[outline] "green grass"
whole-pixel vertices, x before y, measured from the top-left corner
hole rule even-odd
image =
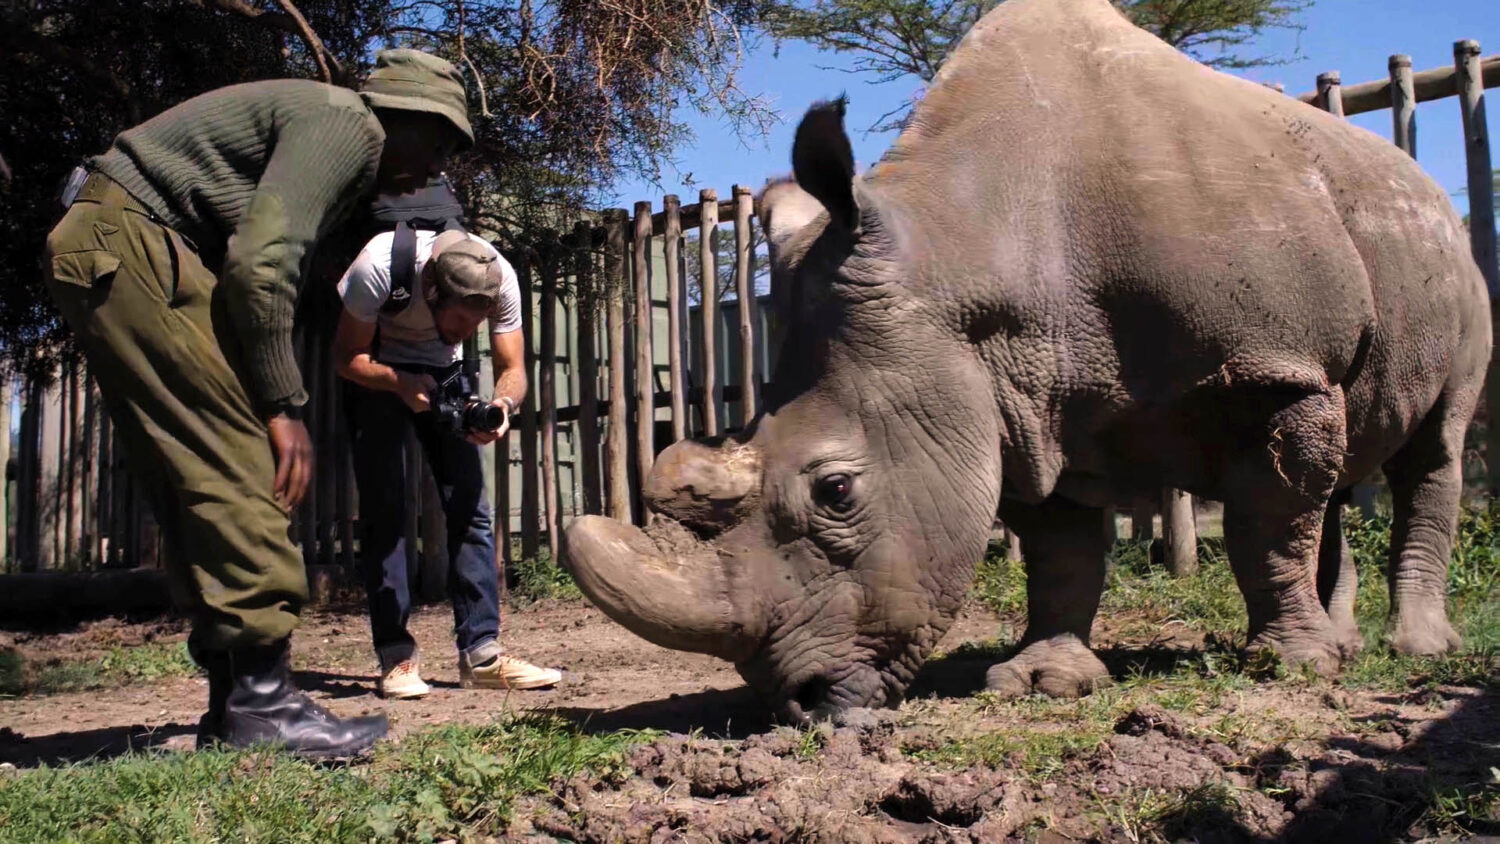
[[[450,726],[416,733],[397,745],[381,745],[371,764],[347,767],[316,766],[264,751],[234,753],[132,754],[107,762],[38,770],[0,778],[0,841],[362,841],[422,841],[493,836],[505,831],[518,797],[547,792],[551,783],[587,769],[608,776],[622,772],[626,750],[654,735],[635,731],[588,737],[567,721],[551,716],[527,715],[489,727]]]
[[[1449,570],[1448,604],[1451,622],[1465,641],[1461,652],[1437,657],[1411,657],[1395,654],[1382,642],[1390,604],[1386,573],[1388,562],[1390,521],[1386,517],[1364,520],[1354,510],[1346,511],[1345,529],[1360,577],[1355,613],[1366,643],[1366,650],[1345,667],[1342,681],[1349,685],[1399,691],[1435,684],[1481,685],[1500,683],[1500,503],[1491,502],[1483,509],[1466,509],[1461,516]]]
[[[42,662],[27,662],[18,652],[9,650],[0,652],[0,696],[43,695],[98,689],[114,688],[139,682],[153,682],[171,677],[190,676],[198,671],[188,654],[185,643],[151,643],[132,647],[115,647],[102,657],[83,659],[65,659]]]
[[[576,582],[571,574],[551,560],[550,556],[545,550],[533,558],[521,559],[515,563],[516,584],[510,591],[511,601],[523,606],[546,599],[581,600],[583,596]]]
[[[1382,640],[1390,604],[1386,576],[1390,523],[1388,516],[1365,521],[1354,510],[1346,510],[1345,529],[1360,577],[1355,612],[1366,641],[1366,650],[1346,666],[1341,681],[1352,686],[1401,691],[1423,684],[1481,685],[1500,682],[1500,503],[1490,502],[1484,509],[1466,509],[1461,517],[1449,572],[1449,612],[1453,624],[1465,641],[1461,652],[1427,659],[1394,654]],[[1180,625],[1226,643],[1242,640],[1247,622],[1243,602],[1219,538],[1203,538],[1199,543],[1200,573],[1194,577],[1174,578],[1160,567],[1151,565],[1145,545],[1122,539],[1112,552],[1114,565],[1101,601],[1100,613],[1117,626],[1116,633],[1129,638],[1153,637],[1167,626]],[[1023,563],[1006,561],[1003,544],[995,542],[977,568],[971,595],[1018,627],[1024,628],[1025,576]],[[1241,666],[1239,670],[1278,676],[1277,665]],[[1228,665],[1227,652],[1218,661]]]

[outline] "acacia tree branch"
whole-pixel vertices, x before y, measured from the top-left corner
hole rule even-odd
[[[457,9],[458,15],[457,28],[459,56],[468,68],[474,79],[480,95],[481,115],[487,118],[491,116],[487,107],[487,98],[483,79],[465,50],[465,30],[466,26],[464,0],[457,0]]]
[[[292,0],[275,0],[287,15],[291,17],[297,26],[298,32],[316,61],[320,75],[325,83],[333,83],[334,77],[330,69],[330,63],[335,68],[342,79],[343,69],[331,54],[297,7],[293,4]]]
[[[271,13],[255,6],[245,0],[188,0],[200,8],[209,5],[222,11],[238,15],[297,37],[302,40],[313,57],[323,81],[331,83],[336,79],[343,80],[346,74],[341,63],[331,53],[300,11],[291,0],[276,0],[277,5],[283,10],[281,14]]]

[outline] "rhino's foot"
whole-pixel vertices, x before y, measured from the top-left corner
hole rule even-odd
[[[1410,611],[1398,613],[1393,619],[1387,637],[1392,648],[1400,654],[1428,656],[1445,654],[1459,650],[1463,641],[1451,625],[1441,609],[1425,611]]]
[[[1334,621],[1334,627],[1335,643],[1340,656],[1345,661],[1351,659],[1362,651],[1365,646],[1364,638],[1356,623],[1351,618],[1345,621]]]
[[[1304,630],[1291,635],[1278,636],[1270,633],[1264,633],[1252,639],[1246,649],[1247,654],[1252,660],[1266,652],[1274,652],[1288,669],[1295,670],[1310,666],[1317,674],[1330,678],[1338,673],[1342,663],[1342,644],[1332,635],[1311,635]]]
[[[1029,644],[1007,661],[992,666],[987,673],[986,682],[987,689],[1004,697],[1021,697],[1035,692],[1058,698],[1078,698],[1107,684],[1110,679],[1109,671],[1088,646],[1072,635],[1063,635]]]

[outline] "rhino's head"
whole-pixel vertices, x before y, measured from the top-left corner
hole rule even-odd
[[[762,218],[772,250],[774,295],[785,336],[766,412],[738,438],[681,442],[662,452],[643,491],[658,520],[649,533],[600,517],[582,517],[567,530],[568,561],[586,594],[615,620],[658,645],[719,655],[735,662],[742,675],[792,721],[823,717],[853,706],[893,706],[956,615],[992,522],[1000,490],[999,429],[992,386],[973,344],[962,328],[966,304],[933,295],[907,224],[854,177],[852,154],[842,126],[842,104],[815,106],[799,127],[793,155],[796,182],[769,186],[762,198]]]

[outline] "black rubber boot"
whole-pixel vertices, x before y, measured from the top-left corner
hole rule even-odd
[[[340,719],[315,703],[293,686],[288,657],[288,640],[273,645],[238,649],[228,652],[229,686],[217,738],[227,745],[241,748],[261,744],[275,745],[289,752],[306,758],[325,760],[353,758],[362,754],[387,733],[388,723],[385,714]]]
[[[227,653],[194,650],[190,645],[190,651],[196,663],[206,672],[209,685],[208,710],[200,720],[196,745],[198,749],[204,749],[217,743],[223,720],[226,703],[232,684],[229,657]]]

